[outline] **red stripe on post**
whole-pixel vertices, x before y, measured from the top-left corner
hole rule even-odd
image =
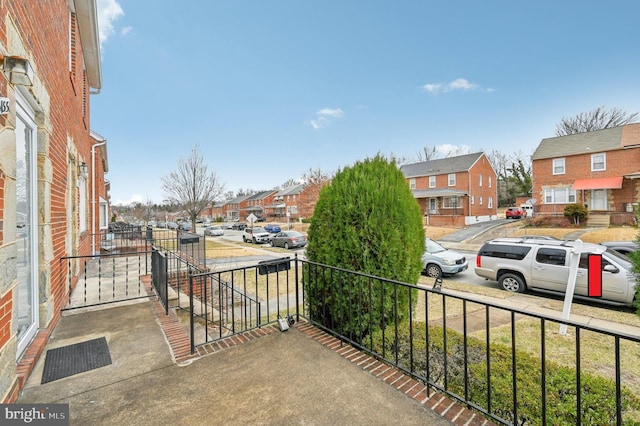
[[[602,254],[588,254],[588,297],[602,297]]]

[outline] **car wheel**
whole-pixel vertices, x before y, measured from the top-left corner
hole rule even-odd
[[[285,242],[284,244],[284,248],[288,250],[289,249],[289,245],[288,242]]]
[[[437,278],[442,277],[442,271],[440,267],[438,265],[434,264],[428,264],[426,268],[425,269],[426,275],[433,278]]]
[[[509,273],[507,273],[500,276],[499,283],[504,290],[512,292],[522,293],[526,290],[526,286],[524,281],[520,275]]]
[[[275,247],[275,245],[273,240],[270,241],[270,246],[273,247]]]
[[[257,243],[255,236],[252,241],[254,244],[258,244]]]

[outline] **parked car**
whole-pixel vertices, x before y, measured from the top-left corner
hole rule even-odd
[[[270,233],[277,233],[281,232],[281,230],[280,226],[273,224],[268,224],[264,226],[265,230]]]
[[[166,222],[162,221],[158,221],[156,224],[156,227],[159,228],[167,228],[167,226]]]
[[[257,216],[256,222],[265,222],[266,220],[266,218],[262,216]]]
[[[468,263],[466,257],[457,251],[447,249],[435,241],[425,237],[425,252],[422,257],[423,267],[423,274],[435,278],[445,275],[452,275],[463,271],[468,268]]]
[[[167,223],[167,228],[170,229],[178,229],[178,224],[176,222],[170,221],[168,222]]]
[[[242,222],[237,222],[233,224],[231,228],[233,230],[243,230],[246,228],[246,224]]]
[[[204,231],[204,235],[207,236],[220,236],[224,235],[224,231],[222,227],[217,225],[213,225],[215,226],[210,226],[205,228]]]
[[[505,215],[506,219],[519,219],[526,216],[526,212],[522,209],[519,207],[510,207],[506,210]]]
[[[297,231],[282,231],[275,234],[271,237],[270,243],[272,247],[282,247],[286,249],[300,247],[305,247],[308,242],[307,236]]]
[[[251,242],[255,244],[260,243],[268,243],[270,238],[270,234],[262,227],[247,227],[244,229],[243,240],[245,243]]]
[[[627,255],[631,253],[640,249],[637,243],[632,241],[612,241],[606,242],[599,243],[620,253]]]
[[[579,251],[580,255],[577,273],[574,298],[588,298],[588,276],[589,254],[602,255],[602,296],[599,301],[611,304],[631,306],[634,298],[636,282],[632,277],[632,266],[628,257],[603,245],[586,243],[580,241],[542,240],[524,240],[517,238],[498,238],[485,243],[477,254],[475,272],[478,276],[498,282],[503,289],[513,292],[523,292],[527,289],[561,295],[565,293],[569,279],[570,259],[572,251]]]
[[[184,221],[180,222],[178,227],[180,230],[187,231],[191,231],[192,227],[192,226],[191,222],[187,221]]]

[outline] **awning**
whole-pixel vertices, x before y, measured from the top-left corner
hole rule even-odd
[[[571,189],[576,190],[606,189],[619,189],[622,187],[622,183],[623,177],[610,177],[606,178],[601,178],[583,179],[575,180],[573,184]]]

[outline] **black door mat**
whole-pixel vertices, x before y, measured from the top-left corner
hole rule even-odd
[[[41,384],[46,383],[111,364],[112,362],[110,355],[109,348],[105,337],[101,337],[96,339],[48,350],[46,354],[44,369]]]

